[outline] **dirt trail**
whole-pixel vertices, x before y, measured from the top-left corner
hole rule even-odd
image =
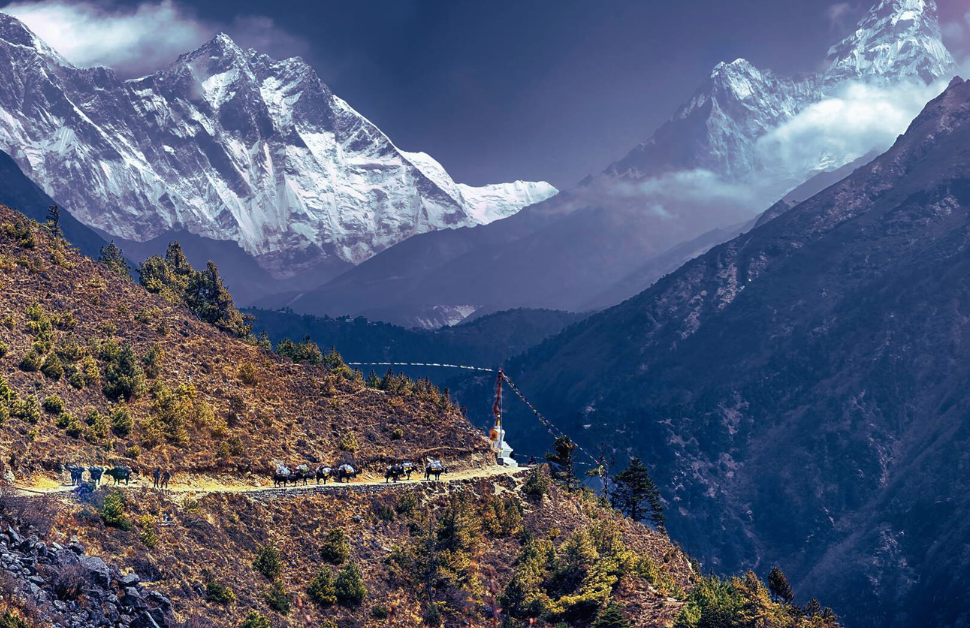
[[[110,478],[105,477],[102,485],[109,485],[128,490],[163,490],[170,493],[183,494],[236,493],[264,493],[272,496],[336,490],[365,486],[390,488],[430,482],[425,480],[422,473],[414,473],[411,481],[387,482],[382,476],[366,474],[348,483],[329,482],[317,485],[312,479],[307,486],[274,487],[270,479],[253,477],[235,479],[206,476],[184,476],[180,474],[174,476],[167,489],[153,489],[151,477],[136,476],[129,484],[114,485]],[[496,466],[468,469],[447,473],[441,476],[440,483],[451,483],[469,479],[507,475],[515,475],[527,471],[528,467],[514,467]],[[29,485],[12,485],[12,491],[27,496],[53,495],[70,492],[75,487],[52,478],[47,477],[38,479]]]

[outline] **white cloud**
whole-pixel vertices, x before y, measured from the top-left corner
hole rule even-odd
[[[763,166],[740,181],[727,180],[707,170],[680,171],[642,180],[600,180],[578,194],[589,203],[607,204],[614,210],[644,213],[645,209],[655,220],[655,234],[671,244],[693,237],[712,228],[741,222],[768,208],[792,189],[819,171],[836,169],[873,151],[885,152],[931,99],[944,90],[946,81],[930,85],[908,83],[880,87],[864,84],[851,84],[824,100],[805,108],[802,112],[761,138],[756,145]]]
[[[140,76],[157,70],[173,62],[180,54],[194,50],[220,32],[226,32],[244,48],[253,48],[277,58],[307,53],[308,43],[279,29],[270,18],[259,16],[239,16],[229,23],[211,22],[199,19],[191,9],[170,0],[143,3],[132,7],[103,2],[60,0],[42,0],[38,2],[16,2],[3,8],[3,12],[18,18],[70,62],[81,67],[104,65],[112,68],[125,77]]]
[[[213,36],[211,26],[202,23],[170,0],[164,0],[157,4],[145,3],[133,8],[83,2],[72,3],[59,0],[45,0],[36,3],[18,2],[5,7],[2,11],[18,18],[69,61],[83,67],[102,65],[111,67],[126,76],[144,74],[160,68],[174,61],[178,55],[197,47]]]
[[[717,227],[723,227],[748,220],[782,196],[784,192],[777,183],[766,178],[754,178],[748,182],[727,181],[713,172],[701,169],[666,173],[660,176],[641,180],[598,179],[589,187],[573,191],[580,204],[608,208],[616,218],[637,226],[641,238],[654,241],[658,252]]]
[[[858,83],[849,85],[831,97],[807,107],[798,115],[760,139],[757,145],[763,162],[779,174],[806,172],[819,168],[832,169],[854,160],[873,150],[884,151],[890,147],[898,135],[902,134],[927,103],[945,89],[947,83],[942,81],[929,85],[906,83],[880,87]]]

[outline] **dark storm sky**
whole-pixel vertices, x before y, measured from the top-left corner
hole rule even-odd
[[[431,153],[460,182],[480,184],[518,179],[547,180],[560,187],[569,187],[590,172],[597,172],[651,134],[690,95],[717,62],[744,57],[761,67],[784,74],[817,69],[829,46],[843,37],[875,0],[840,3],[825,0],[675,0],[670,2],[603,0],[419,0],[190,0],[175,3],[201,23],[224,29],[242,45],[254,45],[275,56],[302,53],[334,91],[385,131],[401,149]],[[970,41],[970,0],[940,0],[941,21],[961,24]],[[256,15],[272,18],[276,28],[263,34],[275,42],[259,46],[260,33],[238,26],[238,19]],[[839,6],[839,19],[832,20],[832,6]],[[43,0],[48,3],[69,3],[75,0]]]

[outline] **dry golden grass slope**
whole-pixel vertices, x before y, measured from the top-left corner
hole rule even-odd
[[[458,466],[485,462],[488,445],[451,404],[427,387],[395,394],[367,388],[359,378],[344,376],[321,365],[295,364],[220,331],[90,259],[81,256],[37,226],[28,226],[20,215],[0,205],[0,343],[0,375],[16,395],[0,433],[4,469],[19,476],[65,463],[129,465],[143,472],[159,465],[180,472],[270,473],[276,460],[290,464],[352,460],[366,467],[380,468],[386,461],[437,455]],[[142,390],[129,401],[110,399],[103,390],[111,351],[129,343],[146,377]],[[51,320],[49,351],[40,345],[39,359],[59,362],[64,372],[58,380],[40,371],[23,371],[21,363],[44,333],[36,319],[39,311]],[[123,407],[133,419],[133,430],[112,429],[111,418]],[[50,409],[24,410],[24,405],[40,405],[54,394],[63,401],[63,409],[49,404]],[[243,366],[255,366],[256,382],[245,383],[239,372]],[[144,360],[153,350],[158,357],[149,364]]]

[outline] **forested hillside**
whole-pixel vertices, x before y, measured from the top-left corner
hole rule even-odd
[[[456,325],[435,330],[409,329],[360,317],[320,317],[296,314],[290,311],[274,311],[248,309],[244,312],[254,316],[253,328],[255,333],[266,332],[275,344],[284,338],[302,339],[308,336],[322,347],[336,346],[347,361],[370,362],[437,362],[492,367],[526,350],[583,318],[581,314],[551,310],[516,309],[487,315]],[[454,375],[439,371],[426,371],[429,377],[441,379]]]

